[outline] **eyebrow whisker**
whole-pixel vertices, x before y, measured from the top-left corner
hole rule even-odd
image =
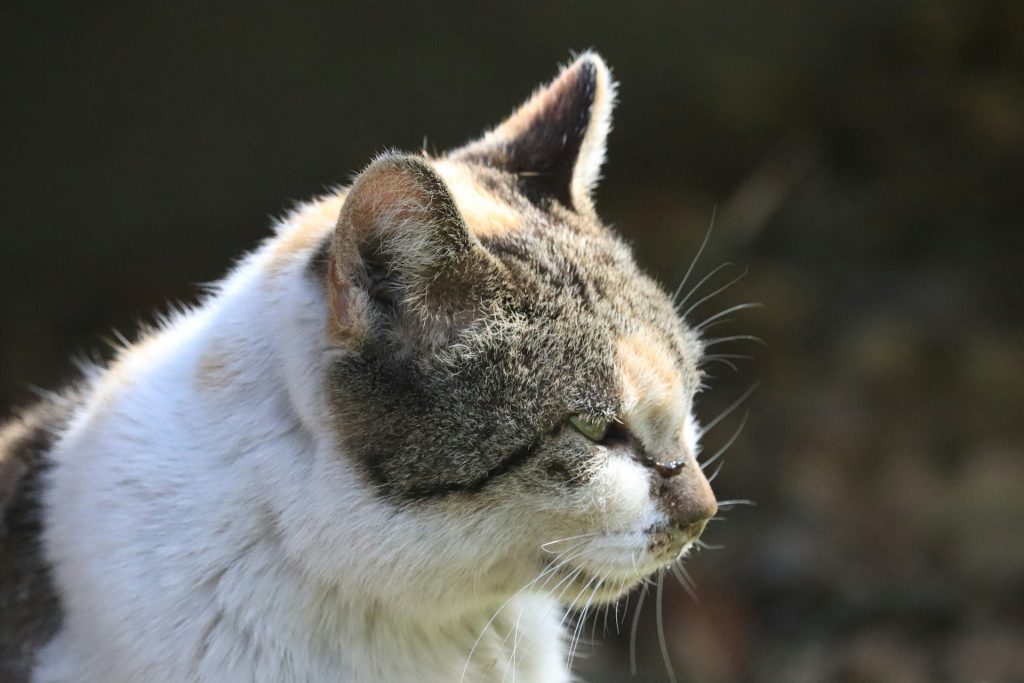
[[[698,332],[708,328],[711,323],[732,313],[748,309],[757,308],[763,308],[764,304],[757,302],[751,302],[736,305],[725,309],[707,318],[699,324],[694,327],[694,330]]]
[[[759,383],[755,383],[736,400],[709,423],[698,431],[697,436],[697,440],[699,440],[750,397],[756,390],[759,386]]]
[[[716,451],[713,455],[700,465],[701,470],[704,470],[713,463],[727,451],[733,444],[739,436],[746,424],[750,414],[748,409],[745,413],[738,427],[733,434],[723,446]]]
[[[672,300],[675,301],[683,289],[691,274],[702,254],[709,240],[712,231],[715,225],[717,212],[717,204],[712,209],[712,216],[707,230],[700,246],[689,266],[682,280],[673,294]]]
[[[735,265],[729,261],[718,266],[705,275],[683,298],[682,300],[675,304],[675,309],[678,313],[682,307],[692,295],[696,292],[713,276],[725,268],[731,267]]]
[[[748,270],[744,269],[742,273],[725,284],[707,295],[699,299],[692,304],[681,315],[684,319],[695,309],[703,303],[729,288],[748,274]]]

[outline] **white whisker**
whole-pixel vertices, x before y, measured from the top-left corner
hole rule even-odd
[[[742,273],[722,286],[694,302],[691,306],[684,311],[681,315],[684,319],[692,312],[702,304],[707,301],[728,289],[743,278],[748,274],[748,270],[744,269]]]
[[[642,590],[638,599],[631,628],[630,645],[630,665],[631,675],[636,676],[637,672],[636,653],[636,642],[639,624],[641,610],[648,591],[649,584],[645,581]]]
[[[730,448],[739,436],[747,422],[749,415],[749,410],[745,412],[740,424],[728,441],[703,463],[700,464],[700,469],[704,470],[712,464]]]
[[[686,271],[682,280],[673,294],[672,298],[673,302],[677,299],[680,293],[683,289],[689,277],[701,256],[709,240],[711,234],[714,227],[717,213],[717,205],[712,210],[712,216],[707,230],[700,246]]]
[[[717,313],[707,318],[692,329],[699,332],[707,329],[716,321],[732,313],[747,309],[758,308],[762,308],[764,304],[756,302],[740,304],[728,308]]]
[[[594,532],[595,533],[587,533],[554,540],[541,544],[540,548],[546,552],[558,552],[556,551],[551,551],[548,546],[573,540],[598,536],[598,533]]]
[[[717,477],[721,471],[725,463],[724,459],[719,462],[719,463],[711,475],[706,478],[710,485]]]
[[[600,580],[595,585],[594,589],[590,594],[583,608],[580,612],[573,629],[568,652],[568,660],[567,664],[571,667],[575,652],[582,634],[582,630],[585,623],[590,602],[600,585]],[[586,590],[595,581],[596,577],[592,577],[583,589]]]
[[[684,589],[688,595],[694,602],[699,603],[700,601],[696,591],[696,585],[683,567],[677,564],[674,564],[669,568],[673,575]]]
[[[682,307],[689,299],[696,292],[712,277],[723,269],[736,265],[730,262],[726,262],[713,269],[702,278],[679,302],[675,304],[675,309],[678,314]]]
[[[656,606],[656,616],[658,640],[666,670],[670,683],[678,683],[671,662],[666,640],[663,616],[663,589],[664,569],[658,573],[657,583]]]
[[[757,506],[755,501],[744,499],[736,499],[730,500],[718,501],[718,508],[727,510],[737,505]]]
[[[504,602],[500,605],[489,620],[485,624],[470,650],[460,679],[460,683],[464,681],[470,665],[472,657],[484,636],[491,625],[505,607],[540,580],[547,575],[549,577],[573,558],[568,558],[552,564],[541,572],[530,581],[518,590]]]
[[[707,425],[702,427],[697,434],[697,440],[699,440],[750,397],[756,390],[760,386],[756,382],[736,400]]]
[[[742,340],[754,342],[766,347],[764,340],[759,337],[752,335],[730,335],[732,336],[719,337],[708,340],[703,340],[702,345],[704,349],[723,343]]]

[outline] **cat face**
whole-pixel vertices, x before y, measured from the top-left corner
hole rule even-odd
[[[533,589],[564,594],[568,601],[584,585],[597,600],[614,598],[651,572],[679,558],[715,512],[715,498],[695,459],[697,432],[690,408],[699,384],[700,340],[680,319],[664,290],[638,270],[628,248],[596,217],[590,193],[598,177],[615,91],[607,69],[596,55],[586,53],[491,133],[440,158],[390,154],[379,157],[358,178],[345,199],[324,276],[331,315],[328,396],[339,446],[373,495],[395,512],[376,532],[383,538],[420,533],[450,536],[451,566],[474,580],[512,586],[534,579]]]

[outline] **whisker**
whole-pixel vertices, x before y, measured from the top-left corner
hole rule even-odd
[[[519,636],[519,626],[522,615],[522,611],[520,611],[514,627],[515,631],[515,635],[513,640],[512,661],[512,683],[515,683],[517,667],[517,652]]]
[[[534,582],[542,576],[546,576],[543,582],[537,587],[539,591],[547,591],[547,585],[551,579],[555,577],[560,570],[565,567],[568,563],[584,554],[585,551],[581,550],[570,556],[563,558],[545,569],[534,581]],[[555,585],[551,590],[552,592],[565,582],[571,578],[573,574],[571,573]]]
[[[545,584],[558,569],[583,552],[582,551],[573,557],[561,560],[551,565],[518,590],[504,602],[500,605],[492,616],[487,622],[474,642],[469,653],[460,679],[460,683],[464,681],[473,656],[483,637],[491,625],[504,608],[520,595],[527,590],[543,577],[548,576],[544,583]]]
[[[569,661],[570,665],[574,658],[582,636],[582,632],[588,613],[591,604],[605,579],[600,579],[594,587],[589,596],[580,616],[579,621],[574,632],[574,636],[569,651]]]
[[[748,274],[748,270],[744,269],[742,273],[722,286],[694,302],[694,303],[681,314],[681,318],[687,318],[689,314],[702,304],[707,301],[728,289],[733,285],[738,282]]]
[[[621,603],[623,607],[623,617],[628,614],[629,601],[631,592],[626,594],[624,601],[616,601],[614,607],[614,617],[617,635],[621,635],[621,630],[619,614],[619,607]]]
[[[555,598],[556,603],[561,604],[561,598],[564,593],[569,587],[575,577],[582,573],[582,569],[576,569],[564,577],[550,589],[550,593],[554,593],[562,584],[566,584]],[[541,589],[546,590],[547,583],[557,574],[557,571],[564,567],[571,561],[584,554],[584,551],[580,551],[570,557],[559,563],[554,571],[550,573],[548,577],[540,587]]]
[[[754,356],[746,354],[730,354],[723,353],[719,354],[705,354],[701,359],[718,358],[742,360],[752,360]]]
[[[565,591],[569,590],[572,584],[583,572],[582,568],[577,568],[555,586],[556,588],[563,583],[566,584],[558,594],[555,601],[562,604],[562,597]],[[565,619],[571,613],[576,597],[569,604],[565,606],[566,612],[559,624],[559,628],[565,623]]]
[[[702,540],[698,539],[694,544],[702,549],[709,550],[719,550],[724,549],[725,545],[715,544],[709,544]]]
[[[658,640],[666,670],[670,683],[678,683],[671,663],[666,640],[663,616],[663,588],[664,570],[659,572],[657,583],[656,608],[656,619]]]
[[[574,610],[579,600],[586,592],[597,579],[596,575],[591,577],[584,585],[577,594],[571,603],[559,625],[560,627],[564,625],[565,621]],[[580,571],[582,574],[582,569]]]
[[[713,269],[703,277],[697,283],[674,307],[677,313],[679,313],[681,309],[693,294],[700,290],[701,287],[712,277],[725,268],[733,267],[735,264],[730,262],[726,262]]]
[[[739,436],[746,424],[749,417],[749,410],[746,410],[738,427],[728,441],[709,458],[705,462],[700,464],[700,469],[704,470],[724,454],[733,444]]]
[[[636,676],[637,672],[636,653],[636,644],[640,615],[648,590],[649,584],[645,581],[642,590],[638,599],[631,627],[630,646],[630,667],[631,675]]]
[[[608,619],[611,608],[611,604],[606,603],[597,608],[595,618],[594,617],[591,633],[591,639],[596,639],[596,626],[597,620],[601,615],[603,610],[602,631],[602,637],[606,637],[608,632]]]
[[[702,427],[697,434],[697,440],[699,440],[750,397],[754,393],[760,384],[755,383],[736,400],[707,425]]]
[[[713,473],[707,478],[709,484],[713,482],[717,477],[721,471],[725,463],[724,458],[718,465],[715,469]]]
[[[597,536],[600,535],[595,532],[593,533],[587,533],[549,541],[540,545],[540,548],[546,552],[558,552],[549,550],[548,546],[568,541]]]
[[[767,346],[764,340],[759,337],[752,335],[732,335],[730,336],[714,338],[709,340],[702,341],[702,345],[705,349],[719,344],[734,341],[740,341],[742,340],[755,342],[763,346]]]
[[[718,504],[719,509],[723,509],[728,510],[735,506],[740,505],[756,506],[757,505],[755,501],[744,499],[735,499],[733,500],[718,501],[717,506]]]
[[[683,567],[677,564],[674,564],[669,568],[673,575],[684,589],[690,598],[696,603],[700,602],[697,592],[696,584]]]
[[[735,321],[735,318],[729,317],[719,319],[712,322],[708,322],[707,324],[703,324],[698,328],[693,328],[697,331],[702,333],[707,330],[717,326],[730,323]]]
[[[700,363],[703,364],[714,362],[724,365],[728,367],[734,371],[738,371],[737,365],[727,359],[720,357],[717,356],[713,357],[704,357]]]
[[[696,331],[703,331],[716,321],[732,313],[753,308],[763,308],[764,304],[757,302],[753,302],[736,305],[723,310],[707,318],[693,328]]]
[[[717,206],[712,207],[712,216],[707,230],[700,246],[689,266],[682,280],[673,294],[672,300],[675,301],[684,287],[688,279],[701,256],[708,242],[715,224],[717,210]]]

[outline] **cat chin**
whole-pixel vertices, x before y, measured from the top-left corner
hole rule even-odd
[[[654,551],[628,554],[626,558],[607,558],[595,568],[591,562],[551,561],[540,574],[535,583],[538,589],[570,608],[580,607],[586,604],[601,604],[614,602],[627,594],[657,572],[665,570],[686,557],[693,546],[692,540],[672,554]]]
[[[534,591],[546,594],[570,608],[589,604],[601,604],[615,602],[656,573],[666,570],[686,558],[699,536],[660,522],[639,530],[621,532],[586,534],[581,537],[571,537],[544,548],[549,554],[533,584]]]
[[[570,609],[579,608],[588,604],[592,606],[601,604],[612,603],[623,597],[643,582],[650,573],[606,574],[592,573],[585,568],[565,566],[556,571],[547,593],[557,601]]]

